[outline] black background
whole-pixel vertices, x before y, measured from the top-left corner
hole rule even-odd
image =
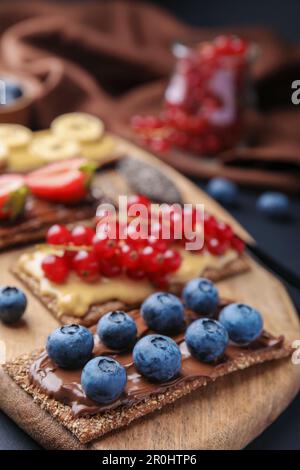
[[[300,11],[300,0],[276,0],[272,1],[258,0],[247,1],[221,0],[170,0],[158,1],[153,0],[153,3],[160,4],[191,24],[202,26],[218,26],[236,24],[257,24],[271,27],[287,39],[300,40],[300,29],[299,25]],[[292,197],[292,216],[290,220],[284,223],[271,221],[258,214],[255,208],[255,201],[260,192],[252,189],[242,188],[238,205],[231,212],[255,238],[263,248],[279,260],[300,274],[300,201],[299,197]],[[247,449],[295,449],[300,450],[300,394],[283,414],[260,436],[249,445]],[[0,449],[39,449],[38,445],[33,441],[8,418],[0,412]],[[300,314],[300,292],[288,287],[289,292]],[[203,182],[197,180],[196,183],[203,186]],[[153,26],[155,35],[155,24]]]

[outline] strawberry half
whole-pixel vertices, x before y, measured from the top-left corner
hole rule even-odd
[[[39,198],[45,199],[50,201],[64,203],[75,203],[80,201],[87,196],[92,176],[96,168],[94,164],[82,158],[76,158],[48,165],[42,168],[32,172],[26,177],[27,184],[32,194]]]
[[[28,195],[28,190],[25,184],[24,179],[21,175],[9,174],[0,176],[0,220],[7,219],[13,219],[17,217],[24,209],[27,193]]]

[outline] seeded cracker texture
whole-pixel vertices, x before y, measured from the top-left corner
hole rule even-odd
[[[6,364],[0,372],[0,402],[2,409],[16,421],[22,427],[48,448],[87,448],[90,442],[99,438],[107,433],[129,425],[133,421],[161,408],[223,376],[248,367],[268,361],[288,357],[292,351],[290,346],[284,343],[283,338],[281,343],[275,347],[251,351],[245,350],[245,353],[216,367],[214,377],[211,379],[204,377],[195,378],[186,383],[182,382],[169,388],[165,393],[151,394],[148,398],[128,407],[122,405],[115,409],[104,413],[91,416],[74,418],[70,407],[50,398],[29,382],[28,369],[33,360],[41,351],[22,356],[11,362]]]
[[[134,304],[129,305],[117,300],[113,300],[105,303],[92,305],[83,317],[78,317],[64,314],[61,317],[55,295],[45,295],[41,292],[39,283],[37,280],[20,269],[17,264],[12,267],[12,271],[48,309],[62,324],[79,323],[85,326],[92,326],[106,313],[113,310],[123,310],[127,311],[138,306]],[[201,275],[210,279],[215,282],[216,282],[225,278],[240,274],[249,270],[250,266],[245,255],[240,255],[235,259],[220,269],[213,269],[209,268],[204,271]],[[179,284],[174,284],[170,290],[176,294],[180,294],[183,286]]]

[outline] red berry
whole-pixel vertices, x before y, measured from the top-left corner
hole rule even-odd
[[[129,278],[136,280],[141,280],[145,278],[146,276],[146,272],[140,269],[135,269],[133,270],[127,269],[126,273]]]
[[[221,241],[229,241],[232,239],[233,235],[233,231],[231,227],[227,224],[223,222],[219,222],[217,223],[216,232],[216,238],[217,238]]]
[[[116,240],[120,239],[119,238],[119,234],[120,226],[118,221],[116,220],[109,220],[111,221],[102,222],[98,223],[96,229],[96,235],[98,234],[101,236],[106,235],[110,238]]]
[[[92,242],[95,256],[99,260],[105,259],[109,259],[115,254],[117,247],[118,249],[118,244],[117,240],[110,239],[108,235],[105,233],[98,233],[97,231],[97,233],[94,237]]]
[[[99,264],[93,252],[89,252],[84,250],[80,250],[75,256],[73,262],[73,267],[77,275],[83,280],[87,282],[92,282],[96,281],[99,277]]]
[[[48,244],[59,245],[66,245],[70,243],[71,241],[71,236],[70,232],[64,225],[56,224],[52,226],[51,226],[48,231],[47,233],[46,240]]]
[[[150,235],[148,238],[147,243],[150,246],[155,250],[162,253],[166,251],[167,249],[167,244],[165,240],[162,240]]]
[[[208,240],[206,245],[208,250],[211,254],[219,256],[223,254],[226,250],[228,246],[229,245],[225,242],[219,241],[219,240],[215,238],[212,238]]]
[[[73,260],[76,255],[77,251],[69,250],[65,250],[62,257],[65,261],[69,268],[70,269],[72,269],[73,265]]]
[[[121,248],[121,262],[123,267],[129,269],[133,270],[138,268],[140,260],[138,251],[133,249],[130,245],[124,244]]]
[[[160,289],[165,289],[166,291],[169,287],[169,282],[168,278],[165,274],[159,275],[155,274],[149,277],[149,278],[152,284],[156,287]]]
[[[127,199],[127,209],[129,209],[132,205],[137,204],[143,205],[147,207],[149,207],[151,203],[149,199],[145,196],[137,194],[133,195],[129,195]]]
[[[77,225],[72,231],[72,241],[74,245],[79,246],[87,246],[92,244],[92,241],[95,235],[95,231],[90,227],[85,226],[81,225]]]
[[[216,220],[212,215],[206,214],[205,213],[204,220],[204,233],[205,239],[214,238],[216,235],[217,224]]]
[[[148,273],[153,273],[158,271],[162,269],[163,268],[164,260],[164,254],[161,253],[157,251],[151,246],[147,246],[142,250],[141,255],[141,265],[142,269],[146,271]]]
[[[48,254],[43,260],[41,265],[46,277],[51,281],[55,283],[61,284],[66,280],[69,273],[69,268],[64,258],[56,255]]]
[[[232,46],[232,51],[237,54],[244,54],[248,48],[248,44],[247,41],[243,39],[238,37],[234,37],[233,39],[232,37],[232,41],[231,48]]]
[[[243,240],[242,240],[238,237],[235,235],[234,235],[231,240],[231,247],[239,253],[241,253],[243,252],[245,248],[245,244]]]
[[[100,269],[101,273],[106,277],[115,277],[121,274],[122,270],[122,268],[119,263],[119,260],[114,260],[113,258],[108,260],[107,259],[103,259],[99,261]]]
[[[163,271],[166,272],[174,272],[178,270],[181,264],[182,260],[181,254],[176,250],[170,249],[168,249],[164,254],[164,258]]]
[[[126,243],[132,247],[136,250],[142,249],[147,243],[147,239],[143,238],[141,233],[139,233],[134,225],[129,225],[126,230]]]
[[[169,139],[160,137],[161,138],[155,138],[151,139],[150,144],[151,149],[155,152],[160,153],[164,153],[170,150],[171,146]]]
[[[219,35],[221,36],[216,37],[214,41],[216,49],[217,49],[218,53],[223,55],[223,54],[227,55],[232,53],[232,37],[224,35]]]

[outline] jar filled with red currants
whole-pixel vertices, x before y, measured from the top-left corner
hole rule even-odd
[[[166,89],[161,112],[155,116],[134,116],[132,120],[132,127],[152,150],[163,153],[173,148],[179,148],[200,155],[214,155],[220,152],[233,147],[242,141],[244,133],[244,117],[251,93],[249,74],[249,68],[250,60],[253,55],[253,47],[247,41],[236,36],[219,36],[211,41],[197,43],[191,46],[178,43],[173,46],[173,50],[176,60],[175,70]]]

